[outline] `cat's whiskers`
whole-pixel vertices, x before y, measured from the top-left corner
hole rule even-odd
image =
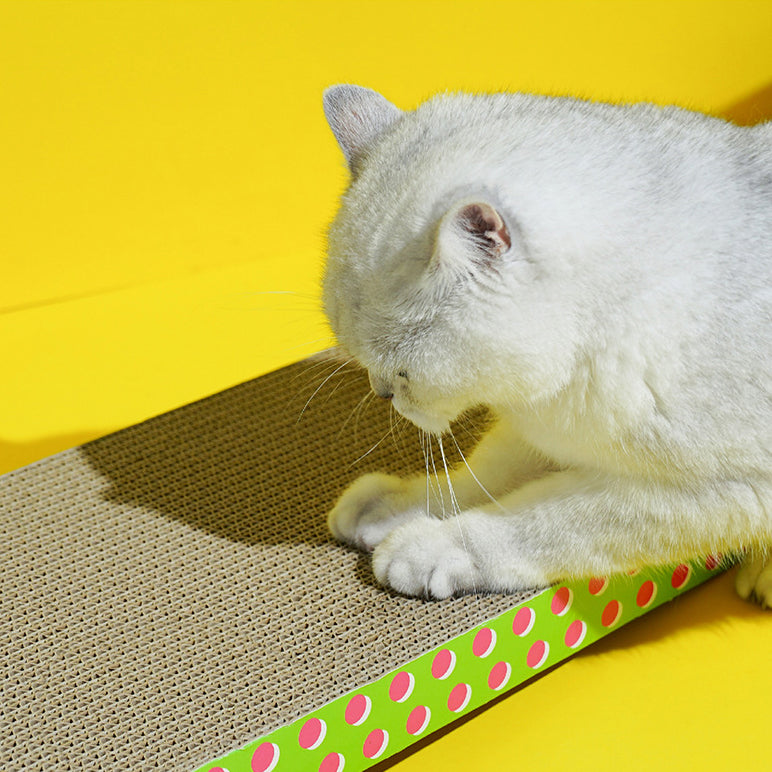
[[[452,431],[449,430],[450,437],[452,438],[461,459],[472,477],[482,491],[490,500],[493,503],[503,511],[507,511],[482,483],[472,469],[467,460]]]
[[[290,383],[295,383],[300,379],[308,376],[312,374],[316,375],[321,370],[328,368],[334,369],[341,362],[331,357],[329,358],[321,358],[317,361],[311,362],[304,368],[290,379]]]
[[[323,404],[326,404],[333,397],[336,392],[345,381],[345,379],[341,377],[326,397]]]
[[[358,430],[358,423],[365,411],[375,399],[376,396],[374,392],[368,391],[356,411],[354,422],[354,430],[355,436],[357,436]]]
[[[427,434],[423,429],[419,429],[419,438],[420,440],[422,453],[424,458],[426,473],[426,512],[427,518],[430,514],[430,484],[429,461],[426,447],[427,439]]]
[[[396,445],[397,440],[403,443],[404,448],[404,444],[405,432],[414,425],[409,420],[397,412],[396,417],[395,429],[396,427],[395,443]]]
[[[349,465],[349,469],[353,467],[362,460],[375,450],[390,435],[390,431],[387,431],[384,435],[365,452]]]
[[[305,400],[308,389],[314,387],[320,377],[324,380],[328,375],[333,376],[335,369],[341,364],[339,360],[325,359],[309,364],[291,378],[290,383],[293,388],[293,392],[291,396],[288,400],[288,407],[299,400]],[[300,379],[304,379],[305,383],[299,383]]]
[[[445,519],[447,513],[445,508],[444,497],[442,491],[442,487],[440,483],[434,457],[432,441],[432,436],[428,434],[428,442],[429,454],[436,484],[441,513],[441,519]]]
[[[353,417],[353,433],[355,442],[358,435],[358,424],[361,414],[370,400],[375,396],[372,391],[368,391],[357,403],[355,407],[351,410],[342,425],[338,435],[338,439],[341,439],[344,431]]]
[[[338,439],[341,438],[344,431],[352,419],[355,419],[355,430],[356,428],[356,416],[363,407],[368,398],[369,393],[367,393],[362,396],[348,413],[342,424],[338,433]]]
[[[481,435],[480,427],[472,419],[472,415],[464,414],[455,421],[456,427],[462,429],[470,439],[472,441],[477,441]]]
[[[461,521],[461,509],[452,484],[442,440],[442,436],[438,436],[437,439],[442,458],[444,469],[456,522],[464,551],[469,555],[470,553],[466,540]],[[473,594],[477,595],[476,583],[472,582],[472,589]]]
[[[315,387],[318,377],[324,378],[328,375],[334,375],[334,371],[340,364],[340,359],[325,358],[305,364],[305,367],[290,378],[289,383],[292,388],[286,402],[286,410],[293,413],[297,412],[297,403],[306,401],[306,407],[308,404],[306,398],[309,389]]]
[[[389,402],[389,433],[396,448],[397,446],[396,441],[395,428],[394,417],[395,411],[393,405],[393,403]]]
[[[440,450],[443,466],[448,487],[452,510],[454,515],[457,515],[461,513],[461,509],[452,484],[441,435],[437,437],[438,446]]]
[[[432,473],[430,469],[431,434],[423,430],[420,430],[423,440],[422,449],[425,462],[427,490],[427,515],[431,515],[431,501],[430,494],[435,496],[438,503],[440,502],[440,492],[435,493],[435,486],[432,480]],[[433,458],[432,456],[431,463],[433,466]]]
[[[330,379],[352,361],[353,357],[347,360],[337,367],[333,372],[329,374],[315,390],[306,402],[301,411],[296,423],[299,423],[303,416],[305,411],[310,403],[319,392]]]

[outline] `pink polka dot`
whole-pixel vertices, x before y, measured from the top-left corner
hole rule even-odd
[[[229,772],[226,768],[220,767],[214,767],[209,770],[209,772]]]
[[[507,662],[497,662],[491,670],[488,677],[488,685],[490,689],[497,691],[503,689],[510,679],[512,670],[511,665]]]
[[[719,554],[708,556],[705,561],[705,566],[707,570],[712,571],[716,569],[720,566],[723,559],[723,555]]]
[[[465,683],[459,683],[452,689],[447,701],[448,709],[453,712],[461,712],[467,705],[471,697],[471,686]]]
[[[355,694],[349,701],[344,714],[346,723],[352,726],[360,726],[366,719],[370,712],[372,704],[370,698],[365,695],[359,694]]]
[[[542,666],[545,662],[549,654],[549,644],[543,640],[537,640],[529,649],[526,660],[528,666],[533,669],[536,669]]]
[[[674,569],[671,579],[671,584],[674,589],[682,589],[688,582],[691,575],[691,567],[686,564],[680,564]]]
[[[280,752],[279,748],[276,744],[268,742],[263,742],[254,752],[251,759],[251,768],[252,772],[270,772],[275,768],[280,756]]]
[[[332,752],[325,757],[318,768],[319,772],[342,772],[345,765],[345,759],[343,755],[336,752]]]
[[[587,628],[586,623],[581,620],[576,620],[570,624],[566,632],[564,639],[566,646],[572,649],[580,646],[586,636]]]
[[[414,736],[418,735],[424,732],[428,725],[431,717],[431,711],[427,706],[419,705],[412,710],[408,717],[406,725],[406,729],[408,733]]]
[[[529,633],[533,627],[535,620],[535,612],[529,607],[522,607],[516,613],[512,624],[513,633],[518,636],[523,637]]]
[[[588,589],[591,595],[596,596],[602,595],[608,587],[608,578],[604,577],[594,577],[589,580]]]
[[[454,651],[447,649],[442,649],[434,657],[431,668],[432,675],[435,679],[442,680],[446,679],[452,673],[457,659]]]
[[[567,587],[563,586],[558,589],[552,598],[551,607],[552,613],[558,616],[562,616],[568,611],[571,606],[573,598],[573,592]]]
[[[496,642],[496,632],[488,628],[482,628],[475,636],[472,647],[474,655],[481,658],[487,657],[494,649]]]
[[[604,627],[612,627],[618,622],[622,614],[623,606],[618,600],[611,600],[605,607],[602,613],[601,622]]]
[[[317,749],[324,739],[327,727],[325,722],[318,718],[309,718],[303,725],[300,731],[298,739],[299,744],[303,749],[312,750]]]
[[[369,759],[376,759],[380,757],[386,749],[389,741],[389,736],[387,731],[382,729],[375,729],[370,732],[365,741],[363,747],[363,755]]]
[[[391,682],[389,689],[389,696],[392,701],[402,703],[409,697],[413,690],[415,683],[415,679],[412,673],[405,671],[401,671],[395,675]]]
[[[647,608],[655,599],[657,592],[657,585],[651,580],[646,580],[641,586],[637,592],[636,601],[637,606],[641,608]]]

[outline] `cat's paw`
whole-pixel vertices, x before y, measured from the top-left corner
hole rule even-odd
[[[371,551],[398,526],[420,515],[422,510],[411,500],[409,482],[396,476],[379,473],[372,473],[360,477],[345,490],[328,516],[328,527],[335,538],[363,550]]]
[[[425,516],[399,527],[377,547],[373,555],[373,568],[375,576],[380,583],[406,595],[430,597],[440,599],[467,592],[485,589],[481,586],[482,578],[470,554],[465,547],[457,524],[452,519],[440,520]]]
[[[764,608],[772,610],[772,554],[762,555],[749,553],[740,564],[736,578],[736,588],[739,595],[745,599],[752,597]]]

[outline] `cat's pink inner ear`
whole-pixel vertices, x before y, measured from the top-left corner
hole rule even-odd
[[[476,245],[492,256],[499,256],[511,247],[511,238],[505,222],[496,209],[489,204],[482,202],[477,202],[464,205],[459,210],[456,217],[456,223],[475,241]]]

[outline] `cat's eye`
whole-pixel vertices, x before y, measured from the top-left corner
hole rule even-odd
[[[402,370],[398,372],[398,377],[408,380],[408,375],[406,371]]]

